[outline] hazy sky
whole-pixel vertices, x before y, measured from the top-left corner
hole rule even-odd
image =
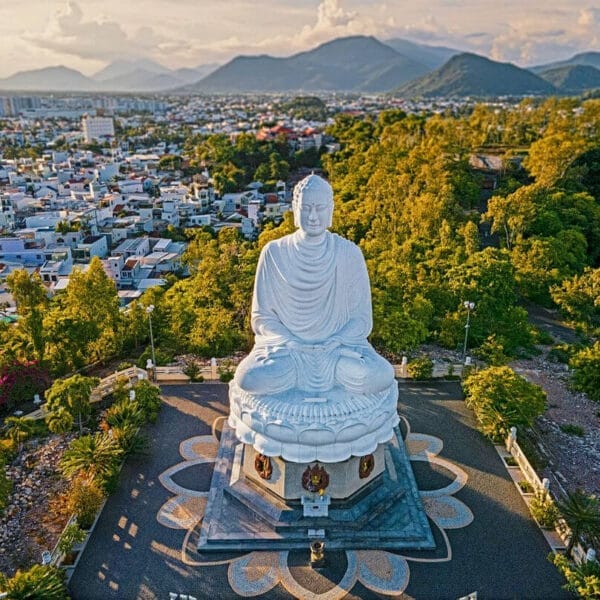
[[[169,67],[192,66],[213,62],[224,62],[236,55],[265,53],[284,56],[309,48],[336,37],[358,34],[373,35],[383,40],[395,37],[478,52],[495,59],[528,65],[567,57],[578,51],[600,50],[600,9],[596,0],[226,0],[0,0],[0,78],[22,70],[62,64],[91,75],[113,59],[144,57],[155,59]]]

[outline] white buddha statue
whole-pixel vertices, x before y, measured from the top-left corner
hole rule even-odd
[[[377,354],[367,340],[372,328],[371,294],[366,265],[360,249],[353,243],[326,230],[331,224],[333,208],[333,194],[331,186],[318,175],[310,175],[300,182],[294,190],[293,204],[296,232],[266,245],[261,254],[256,275],[252,309],[252,327],[255,334],[255,346],[236,371],[234,383],[242,390],[253,395],[277,394],[292,389],[318,395],[338,386],[354,394],[372,394],[381,392],[395,385],[393,367]]]

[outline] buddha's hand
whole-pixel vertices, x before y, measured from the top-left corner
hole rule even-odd
[[[360,360],[363,358],[361,353],[346,347],[342,347],[339,352],[340,356],[345,356],[343,357],[351,358],[356,360]]]

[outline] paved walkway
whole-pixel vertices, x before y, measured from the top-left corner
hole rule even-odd
[[[118,491],[110,498],[70,583],[74,599],[169,599],[169,593],[189,594],[199,599],[223,599],[261,595],[266,598],[309,598],[327,600],[346,598],[382,598],[381,594],[420,599],[457,598],[477,590],[480,598],[566,598],[559,575],[546,559],[549,549],[492,445],[473,429],[472,418],[459,397],[459,387],[453,383],[416,383],[401,381],[399,407],[415,474],[438,546],[435,552],[393,554],[385,551],[329,552],[327,568],[319,572],[307,568],[308,552],[255,552],[243,555],[197,555],[189,533],[203,513],[216,449],[211,427],[219,425],[227,412],[227,387],[216,383],[163,387],[164,407],[157,424],[147,430],[153,440],[149,457],[127,461]]]

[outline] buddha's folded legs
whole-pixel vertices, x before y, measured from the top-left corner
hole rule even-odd
[[[235,382],[242,389],[249,393],[258,394],[272,394],[284,391],[295,387],[297,380],[295,363],[290,356],[276,356],[272,358],[264,358],[253,350],[239,365],[235,374]]]
[[[338,384],[349,391],[360,394],[367,394],[380,392],[390,387],[394,382],[395,374],[391,364],[369,348],[361,351],[361,358],[355,358],[341,355],[336,366],[335,377]]]
[[[394,383],[394,374],[393,367],[370,347],[348,348],[346,353],[339,348],[331,354],[321,353],[300,354],[295,352],[288,354],[273,354],[267,357],[263,350],[255,348],[240,364],[235,375],[235,382],[242,389],[251,394],[274,394],[294,388],[310,392],[325,392],[337,385],[355,394],[368,394],[384,391]]]

